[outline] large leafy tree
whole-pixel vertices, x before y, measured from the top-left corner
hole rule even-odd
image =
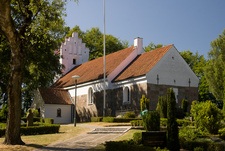
[[[0,70],[1,74],[0,77],[1,91],[7,91],[8,97],[8,103],[9,109],[5,139],[4,143],[13,145],[18,144],[24,144],[20,136],[21,103],[21,98],[22,87],[25,89],[33,89],[39,86],[50,84],[51,79],[53,79],[54,75],[58,73],[60,68],[57,57],[53,55],[53,50],[58,47],[58,43],[65,34],[64,23],[63,19],[65,2],[60,0],[54,0],[50,1],[46,0],[29,1],[17,0],[0,0],[0,55],[1,62],[5,62],[0,65]]]
[[[90,60],[95,59],[99,57],[103,56],[103,33],[96,27],[90,29],[85,32],[80,29],[79,26],[75,26],[75,27],[71,29],[67,35],[67,37],[69,37],[71,36],[73,32],[77,32],[79,36],[86,45],[90,50],[90,54],[89,58]],[[111,35],[107,34],[106,37],[106,55],[111,53],[122,49],[128,47],[128,42],[119,40],[119,39]]]
[[[225,99],[224,96],[225,90],[224,92],[225,78],[225,68],[224,70],[225,62],[225,29],[223,32],[218,38],[211,42],[211,50],[208,54],[208,57],[209,59],[206,66],[205,71],[206,79],[209,84],[210,91],[211,91],[218,101],[219,100],[223,100],[224,103]]]
[[[163,44],[155,44],[152,42],[151,42],[148,44],[149,45],[144,48],[146,53],[147,52],[148,52],[155,49],[163,47]]]

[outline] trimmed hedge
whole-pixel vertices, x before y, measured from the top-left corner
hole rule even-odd
[[[91,122],[102,122],[103,117],[91,117]]]
[[[109,117],[103,117],[102,120],[102,122],[108,122],[123,123],[128,123],[134,120],[141,120],[141,118],[123,118]]]
[[[131,125],[134,126],[143,126],[143,120],[134,120],[130,121]]]
[[[20,131],[21,131],[21,135],[32,135],[47,134],[59,133],[59,131],[60,125],[58,124],[42,124],[44,125],[34,126],[25,127],[27,126],[21,126]],[[5,135],[5,130],[7,129],[3,128],[3,130],[1,127],[0,132],[0,137],[1,137]]]
[[[21,135],[32,135],[45,134],[49,134],[58,133],[59,131],[60,125],[58,124],[50,124],[52,125],[47,125],[33,126],[25,127],[21,127]]]

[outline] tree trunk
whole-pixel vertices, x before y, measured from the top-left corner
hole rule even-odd
[[[17,45],[14,45],[12,48],[11,53],[12,51],[11,66],[11,74],[9,79],[8,92],[8,102],[9,108],[7,122],[6,132],[4,144],[9,144],[14,145],[19,144],[23,144],[25,143],[21,140],[20,133],[21,111],[21,95],[22,75],[22,56],[19,39]]]
[[[10,61],[11,71],[7,90],[8,92],[8,100],[9,110],[8,114],[6,131],[4,144],[9,144],[14,145],[19,144],[23,144],[25,143],[21,140],[20,133],[21,109],[21,95],[22,75],[23,59],[22,44],[22,40],[14,25],[13,20],[11,16],[11,7],[10,5],[11,1],[9,0],[0,0],[0,32],[6,36],[11,48],[11,63]]]

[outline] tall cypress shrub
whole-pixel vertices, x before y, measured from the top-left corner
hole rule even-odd
[[[143,94],[140,100],[140,105],[141,111],[143,111],[147,109],[148,110],[149,110],[150,100],[144,95]]]
[[[180,149],[178,133],[178,125],[176,119],[176,104],[175,95],[172,88],[169,88],[167,91],[167,148],[172,151],[179,151]]]
[[[167,100],[166,96],[159,96],[158,99],[157,108],[156,109],[159,113],[161,118],[167,118]]]
[[[188,108],[188,101],[186,99],[182,99],[181,106],[182,109],[184,113],[186,113]]]

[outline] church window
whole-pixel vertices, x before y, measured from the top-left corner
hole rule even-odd
[[[123,91],[123,104],[130,104],[131,100],[130,102],[130,91],[129,87],[125,87]]]
[[[61,117],[61,108],[58,108],[57,111],[57,117]]]
[[[89,88],[88,93],[88,104],[93,104],[94,102],[93,89],[91,88]]]
[[[73,63],[75,66],[76,63],[76,59],[73,59]]]

